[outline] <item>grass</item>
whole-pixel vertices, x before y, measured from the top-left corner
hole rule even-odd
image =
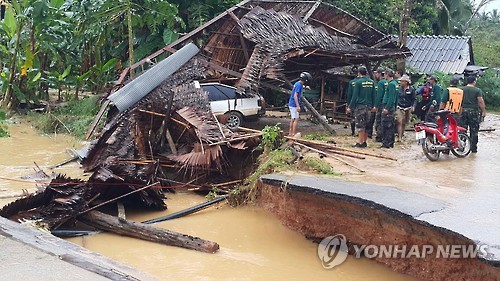
[[[304,166],[319,174],[330,175],[336,175],[328,162],[319,158],[310,156],[306,157],[296,165],[290,165],[289,163],[294,157],[290,150],[272,150],[267,154],[262,154],[259,159],[260,165],[245,181],[242,185],[232,191],[232,205],[238,205],[244,203],[250,203],[254,202],[258,196],[258,184],[261,176],[266,174],[288,170],[303,170]]]
[[[78,138],[83,139],[90,124],[99,110],[99,105],[97,102],[98,96],[90,96],[92,97],[87,97],[80,100],[74,100],[69,102],[65,105],[56,108],[50,112],[42,113],[38,113],[32,112],[28,113],[28,119],[32,124],[36,128],[40,131],[47,134],[58,133],[68,133]]]
[[[321,159],[316,157],[312,157],[308,156],[303,159],[305,165],[320,174],[331,175],[336,175],[333,170],[333,169],[329,163],[323,159]]]
[[[233,190],[231,196],[235,201],[231,203],[236,206],[245,202],[255,202],[257,195],[257,189],[260,178],[262,175],[280,171],[292,169],[292,166],[288,162],[294,158],[290,150],[273,150],[266,154],[262,154],[259,158],[260,165],[245,181],[240,187]]]
[[[319,133],[308,134],[304,136],[304,139],[311,140],[324,141],[328,139],[332,136],[329,133],[325,132],[317,132]]]

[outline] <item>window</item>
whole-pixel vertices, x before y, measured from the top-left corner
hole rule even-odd
[[[201,87],[203,88],[203,90],[209,93],[209,101],[213,101],[226,100],[228,99],[221,91],[214,86],[212,85],[205,85]]]
[[[232,88],[222,85],[217,85],[216,88],[223,93],[224,93],[225,96],[230,99],[235,99],[236,97],[236,90]]]

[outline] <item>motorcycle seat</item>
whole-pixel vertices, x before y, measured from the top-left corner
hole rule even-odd
[[[439,126],[435,123],[431,122],[424,122],[424,125],[429,127],[436,128]]]

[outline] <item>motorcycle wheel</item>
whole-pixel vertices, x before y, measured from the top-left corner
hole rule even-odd
[[[458,134],[458,147],[450,151],[457,157],[460,158],[466,157],[471,151],[471,139],[466,133],[460,132]]]
[[[434,139],[435,138],[431,135],[427,135],[427,136],[423,143],[422,144],[422,148],[425,155],[428,159],[432,161],[436,161],[438,160],[440,155],[440,151],[431,149],[431,146],[435,144]]]

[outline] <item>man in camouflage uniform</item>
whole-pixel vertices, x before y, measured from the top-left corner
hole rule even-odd
[[[485,106],[482,90],[476,87],[476,76],[470,76],[466,78],[467,85],[462,88],[463,92],[462,107],[462,111],[459,123],[462,127],[466,128],[469,127],[469,133],[471,140],[471,153],[477,153],[477,149],[479,126],[480,121],[486,116]]]
[[[375,92],[375,88],[374,81],[367,77],[367,69],[364,67],[358,67],[358,78],[353,89],[352,94],[351,100],[349,104],[348,113],[354,110],[354,114],[356,122],[356,127],[358,131],[358,141],[353,147],[363,148],[367,147],[367,130],[369,118],[369,113],[373,108]]]

